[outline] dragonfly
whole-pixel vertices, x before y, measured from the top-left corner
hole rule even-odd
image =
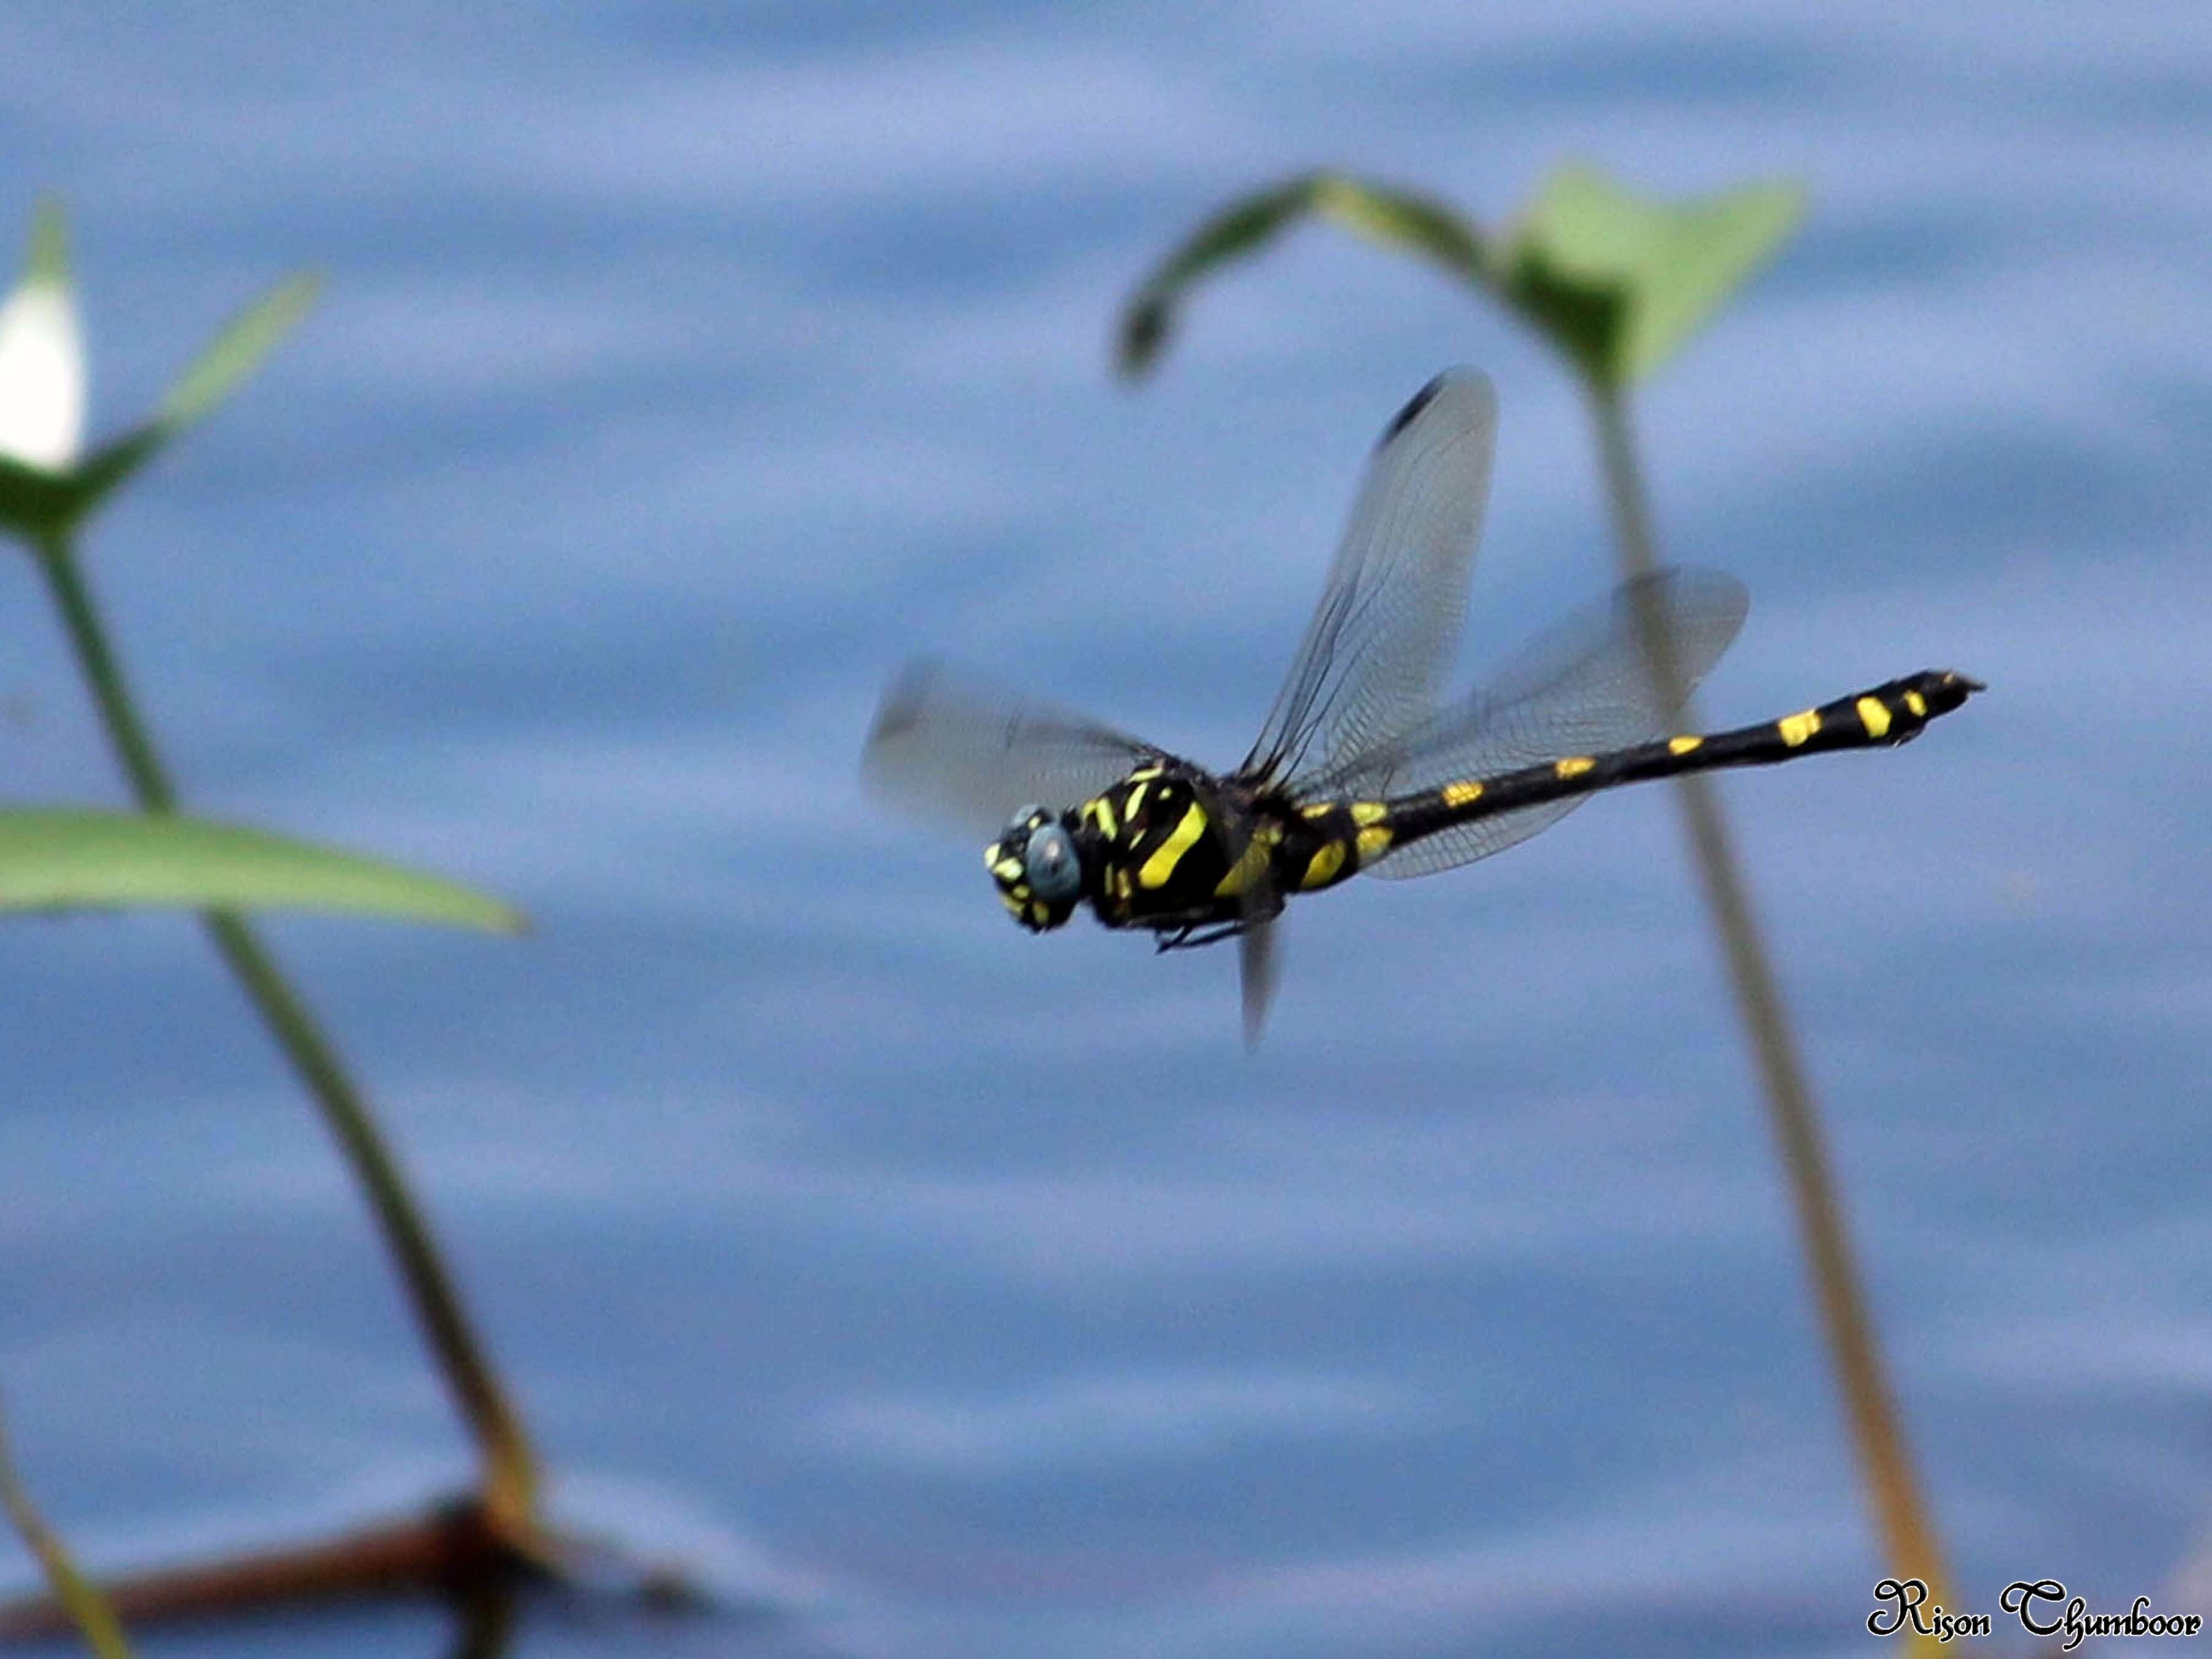
[[[874,793],[908,811],[988,839],[982,859],[1004,906],[1025,930],[1058,929],[1085,905],[1107,928],[1149,930],[1161,951],[1238,942],[1246,1040],[1256,1042],[1273,994],[1281,918],[1289,899],[1339,887],[1359,874],[1389,879],[1424,877],[1497,854],[1548,827],[1595,793],[1639,781],[1907,742],[1984,687],[1956,671],[1922,671],[1765,722],[1704,734],[1670,731],[1675,714],[1738,634],[1748,605],[1743,585],[1721,572],[1677,567],[1631,579],[1523,646],[1480,690],[1440,702],[1438,687],[1457,645],[1490,489],[1498,404],[1488,376],[1465,368],[1437,375],[1395,414],[1372,453],[1316,608],[1257,740],[1235,769],[1218,774],[1105,724],[927,659],[909,665],[886,690],[864,748],[863,777]]]

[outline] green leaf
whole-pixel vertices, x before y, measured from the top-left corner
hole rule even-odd
[[[443,878],[264,832],[177,816],[54,809],[0,811],[0,911],[82,907],[166,906],[235,909],[283,907],[382,916],[514,933],[526,925],[520,914],[503,903]]]
[[[155,422],[146,423],[94,450],[64,482],[67,488],[66,514],[49,534],[66,537],[101,501],[162,447],[168,435]]]
[[[1411,252],[1441,266],[1447,273],[1471,281],[1482,282],[1487,275],[1482,241],[1474,226],[1452,209],[1426,196],[1332,173],[1321,176],[1314,188],[1314,205],[1316,214],[1377,245]]]
[[[1125,307],[1116,331],[1116,362],[1121,374],[1134,377],[1148,369],[1164,348],[1188,289],[1224,266],[1258,252],[1284,231],[1310,218],[1333,222],[1364,239],[1428,258],[1457,276],[1480,281],[1485,275],[1481,240],[1474,228],[1451,210],[1430,198],[1332,173],[1302,175],[1235,201],[1207,220],[1145,280]]]
[[[15,1472],[3,1431],[0,1430],[0,1502],[21,1536],[41,1564],[57,1602],[70,1614],[98,1659],[131,1659],[131,1650],[120,1626],[104,1597],[81,1572],[60,1538],[46,1524]]]
[[[1218,266],[1255,252],[1309,206],[1313,180],[1302,177],[1238,200],[1208,219],[1146,279],[1125,307],[1116,331],[1116,362],[1120,373],[1133,377],[1146,371],[1164,347],[1185,289]]]
[[[161,402],[153,423],[167,440],[209,414],[303,318],[319,290],[320,277],[307,272],[285,280],[234,319],[186,369]]]
[[[279,284],[234,319],[189,366],[164,398],[153,417],[100,448],[78,470],[82,493],[76,516],[82,517],[173,441],[213,410],[298,323],[310,308],[321,284],[319,276],[302,273]]]
[[[151,417],[102,446],[72,468],[51,471],[0,453],[0,531],[11,532],[36,545],[67,537],[102,501],[174,439],[210,414],[301,319],[319,292],[320,277],[303,273],[277,285],[234,319],[182,374]],[[66,226],[58,203],[41,202],[34,219],[25,280],[67,283]]]
[[[1456,278],[1498,296],[1555,342],[1586,374],[1614,389],[1646,376],[1670,357],[1728,297],[1774,254],[1803,215],[1804,191],[1793,183],[1760,184],[1675,205],[1634,198],[1594,168],[1580,166],[1555,173],[1509,237],[1486,239],[1467,218],[1432,198],[1335,173],[1308,173],[1237,200],[1207,221],[1142,283],[1125,308],[1117,330],[1117,368],[1127,376],[1145,372],[1162,351],[1188,290],[1224,266],[1255,253],[1294,224],[1321,219],[1384,247],[1413,254]]]
[[[1804,191],[1790,182],[1756,185],[1678,204],[1652,202],[1630,194],[1593,167],[1565,168],[1551,179],[1497,255],[1498,281],[1510,301],[1592,374],[1611,386],[1642,380],[1670,357],[1730,295],[1774,255],[1803,216]]]

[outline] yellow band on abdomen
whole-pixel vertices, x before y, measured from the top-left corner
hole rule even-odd
[[[1808,709],[1787,717],[1777,722],[1777,730],[1785,746],[1794,748],[1802,746],[1820,732],[1822,725],[1817,710]]]
[[[1340,841],[1333,841],[1324,845],[1313,854],[1301,878],[1301,888],[1310,890],[1325,885],[1336,877],[1346,861],[1346,844]]]

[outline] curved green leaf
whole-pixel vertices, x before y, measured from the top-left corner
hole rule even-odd
[[[1300,176],[1237,200],[1207,220],[1146,279],[1125,307],[1116,331],[1117,368],[1127,376],[1144,373],[1164,349],[1188,289],[1224,266],[1259,252],[1285,230],[1309,219],[1322,219],[1384,247],[1412,254],[1502,300],[1558,344],[1587,375],[1615,388],[1648,375],[1673,355],[1725,300],[1771,257],[1799,222],[1805,204],[1802,188],[1790,183],[1759,184],[1674,205],[1632,197],[1592,167],[1576,167],[1555,173],[1508,237],[1486,239],[1468,219],[1430,197],[1328,171]]]
[[[1297,177],[1235,201],[1205,222],[1144,281],[1125,307],[1116,330],[1116,366],[1121,374],[1134,377],[1149,368],[1164,346],[1188,289],[1224,266],[1255,253],[1286,229],[1310,218],[1330,222],[1368,240],[1416,254],[1467,280],[1482,281],[1486,274],[1481,239],[1473,226],[1448,207],[1431,198],[1331,172]]]
[[[58,809],[0,811],[0,912],[82,907],[178,906],[198,908],[298,908],[514,933],[526,925],[520,913],[498,901],[445,879],[264,832],[177,816]]]
[[[1473,225],[1454,210],[1425,195],[1329,173],[1316,181],[1314,204],[1316,214],[1370,241],[1408,252],[1441,266],[1448,273],[1472,282],[1484,282],[1488,276],[1483,240]]]
[[[1125,307],[1116,330],[1116,363],[1120,373],[1133,377],[1147,369],[1164,347],[1185,289],[1218,267],[1256,252],[1309,207],[1313,179],[1301,177],[1237,200],[1207,219],[1144,281]]]
[[[1501,283],[1509,299],[1589,371],[1616,387],[1645,377],[1673,355],[1718,306],[1772,257],[1801,220],[1806,202],[1802,188],[1790,182],[1754,185],[1674,205],[1632,196],[1592,167],[1575,167],[1553,175],[1499,253]]]

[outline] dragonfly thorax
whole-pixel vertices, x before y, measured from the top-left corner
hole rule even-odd
[[[1230,811],[1218,782],[1180,764],[1158,761],[1139,767],[1079,808],[1076,815],[1085,850],[1087,891],[1099,921],[1109,927],[1178,925],[1206,916],[1215,908],[1233,915],[1235,906],[1215,890],[1230,867],[1229,847],[1236,829],[1221,818]]]
[[[1170,759],[1148,761],[1078,807],[1057,817],[1042,807],[1025,807],[985,850],[985,860],[1007,910],[1027,930],[1041,933],[1060,927],[1083,902],[1108,928],[1145,928],[1176,939],[1213,927],[1235,929],[1273,917],[1287,896],[1340,884],[1388,845],[1388,831],[1371,828],[1378,805],[1328,801],[1304,805],[1237,778],[1219,779]]]
[[[985,851],[985,860],[1006,908],[1024,928],[1040,933],[1059,927],[1086,901],[1104,925],[1174,930],[1200,922],[1233,920],[1243,913],[1241,878],[1263,874],[1279,836],[1259,827],[1226,798],[1221,782],[1179,763],[1155,761],[1141,765],[1079,806],[1057,816],[1042,806],[1024,807]]]

